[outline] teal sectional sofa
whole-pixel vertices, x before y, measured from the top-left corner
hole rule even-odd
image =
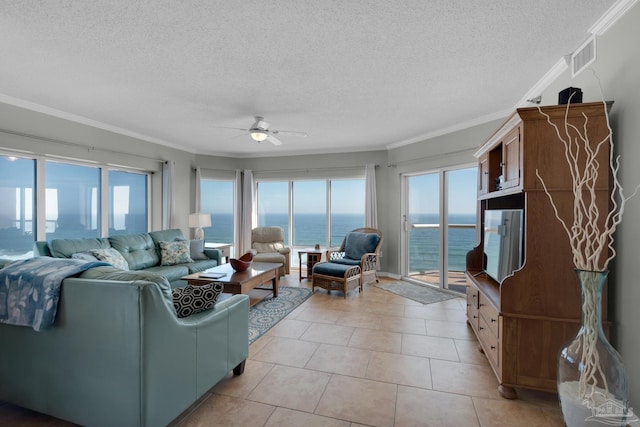
[[[182,231],[178,229],[172,229],[146,233],[117,235],[106,238],[56,239],[49,242],[39,241],[35,243],[35,256],[50,256],[60,258],[71,258],[74,254],[85,253],[92,250],[113,248],[119,252],[127,262],[129,270],[136,271],[143,271],[160,275],[166,278],[173,287],[186,285],[179,279],[191,273],[199,272],[216,266],[221,263],[220,251],[213,249],[204,249],[202,259],[194,259],[194,262],[174,265],[161,265],[161,258],[158,246],[161,242],[169,242],[184,239]]]
[[[56,318],[53,327],[37,332],[28,327],[0,324],[0,399],[24,407],[85,426],[164,426],[170,423],[231,371],[238,375],[242,373],[248,353],[248,324],[249,300],[247,295],[223,295],[213,308],[184,318],[177,318],[171,295],[172,288],[167,278],[152,267],[127,271],[108,266],[100,266],[63,280]],[[137,250],[132,250],[128,259],[138,259]],[[61,249],[54,243],[53,250]],[[186,272],[191,266],[183,266]]]

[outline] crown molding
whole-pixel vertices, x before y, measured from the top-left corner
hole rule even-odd
[[[619,0],[611,6],[607,12],[589,29],[589,33],[599,36],[605,33],[623,16],[638,3],[638,0]]]

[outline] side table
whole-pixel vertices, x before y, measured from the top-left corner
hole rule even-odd
[[[298,251],[299,261],[299,281],[302,281],[302,279],[311,279],[312,277],[313,266],[317,263],[321,261],[323,251],[322,249],[306,248]],[[306,256],[306,263],[303,264],[302,259],[303,254],[307,255]],[[306,270],[306,276],[303,276],[303,270]]]

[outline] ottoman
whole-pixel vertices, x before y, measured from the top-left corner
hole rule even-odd
[[[329,262],[322,262],[314,265],[312,279],[312,291],[317,287],[323,288],[330,292],[332,290],[341,290],[343,293],[345,299],[349,290],[357,288],[362,292],[361,275],[361,269],[359,265],[348,265]]]

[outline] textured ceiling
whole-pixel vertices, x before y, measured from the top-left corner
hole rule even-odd
[[[245,157],[384,149],[420,139],[466,123],[476,123],[507,114],[561,57],[574,51],[588,36],[588,29],[614,4],[614,0],[510,0],[488,1],[454,0],[425,0],[394,2],[387,0],[245,1],[71,0],[0,0],[0,100],[20,105],[37,104],[33,108],[107,128],[197,153]],[[281,135],[284,145],[257,144],[242,132],[219,127],[248,128],[259,114],[275,129],[308,132],[308,138]]]

